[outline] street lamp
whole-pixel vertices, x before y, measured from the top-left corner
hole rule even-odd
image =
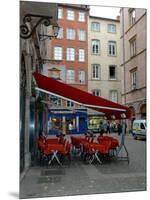
[[[52,38],[56,38],[57,37],[59,32],[59,27],[57,23],[56,25],[52,26],[52,35],[43,34],[39,34],[39,38],[40,40],[44,40],[47,39],[47,38],[51,40]]]

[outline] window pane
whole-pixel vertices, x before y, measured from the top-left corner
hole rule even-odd
[[[74,72],[75,74],[74,70],[67,70],[67,83],[74,83],[74,79],[75,77],[74,74],[75,76]]]
[[[83,49],[79,49],[79,60],[80,62],[84,62],[85,60],[85,50]]]
[[[81,83],[85,83],[85,71],[81,70],[79,72],[79,82]]]
[[[108,51],[109,55],[114,56],[116,55],[116,42],[114,41],[109,41],[108,44]]]
[[[75,30],[73,29],[67,29],[67,39],[75,39]]]
[[[112,33],[116,33],[116,25],[112,24],[108,24],[108,32]]]
[[[60,8],[58,10],[58,19],[61,19],[63,14],[63,10],[64,9]]]
[[[67,60],[72,61],[76,60],[75,59],[75,52],[74,48],[67,48]]]
[[[78,37],[80,41],[85,41],[85,30],[79,30],[78,33]]]
[[[57,60],[62,60],[62,47],[54,47],[54,59]]]
[[[99,74],[100,69],[100,65],[96,64],[93,64],[92,67],[92,79],[99,79],[100,75]]]
[[[118,102],[118,92],[116,90],[112,90],[111,92],[110,90],[110,100],[114,102]]]
[[[67,19],[70,20],[74,20],[74,11],[70,10],[67,10]]]
[[[91,25],[91,30],[94,31],[98,31],[99,33],[100,29],[100,23],[96,22],[92,22]]]
[[[109,66],[109,79],[116,79],[116,75],[115,68],[117,67],[113,66]]]
[[[74,105],[74,103],[70,101],[67,101],[67,107],[73,107]]]
[[[92,40],[92,53],[95,54],[99,54],[100,50],[100,41],[98,40]]]
[[[85,20],[85,13],[83,12],[79,12],[79,20],[80,22],[84,22]]]

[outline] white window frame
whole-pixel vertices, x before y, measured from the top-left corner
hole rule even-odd
[[[71,70],[67,70],[67,81],[66,79],[67,83],[74,83],[75,81],[75,70],[69,69]]]
[[[129,23],[131,27],[136,21],[136,14],[135,9],[129,9]]]
[[[99,55],[100,53],[100,40],[94,39],[92,39],[91,42],[91,49],[92,47],[91,53],[95,55]]]
[[[85,49],[79,49],[79,62],[85,62]]]
[[[116,56],[117,54],[117,42],[115,41],[108,41],[108,55],[111,56]]]
[[[86,39],[86,31],[81,29],[79,29],[78,32],[78,39],[81,41],[85,41]]]
[[[116,80],[116,69],[116,65],[109,65],[109,80]],[[114,70],[114,74],[115,74],[113,77],[110,75],[110,70],[113,66]]]
[[[62,55],[63,51],[63,48],[58,46],[55,46],[54,49],[54,60],[62,60],[63,58],[63,53]]]
[[[93,95],[97,96],[101,96],[101,90],[97,89],[93,89],[92,92]]]
[[[136,55],[136,37],[132,38],[129,42],[130,42],[130,57],[132,57]]]
[[[63,17],[63,8],[58,8],[58,19],[62,19]]]
[[[73,21],[74,19],[74,11],[69,9],[68,11],[67,9],[67,19]]]
[[[98,32],[100,32],[100,23],[98,22],[91,22],[91,31]]]
[[[79,82],[83,84],[85,83],[85,71],[84,70],[80,70],[79,73]]]
[[[100,80],[100,65],[98,64],[92,64],[92,71],[91,76],[92,74],[92,80]]]
[[[136,89],[137,87],[137,69],[135,69],[131,71],[131,86],[132,90]]]
[[[108,24],[108,33],[116,33],[116,24]]]
[[[66,54],[68,55],[66,55],[67,61],[74,61],[75,59],[75,49],[73,48],[67,48]]]
[[[70,101],[66,101],[66,106],[69,107],[74,107],[74,103]]]
[[[78,19],[78,21],[83,22],[85,22],[85,12],[79,12]]]
[[[72,40],[76,39],[75,38],[75,30],[71,28],[67,28],[67,39]]]
[[[116,90],[110,90],[109,93],[109,99],[112,101],[117,103],[118,101],[118,91]]]

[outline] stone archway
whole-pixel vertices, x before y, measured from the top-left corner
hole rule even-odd
[[[146,104],[142,104],[140,107],[140,111],[141,119],[146,119]]]
[[[133,122],[136,118],[136,111],[134,107],[132,106],[129,107],[132,113],[132,117],[130,122],[128,123],[129,129],[132,129],[132,126]]]

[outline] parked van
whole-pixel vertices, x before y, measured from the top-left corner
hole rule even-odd
[[[146,140],[146,120],[142,119],[138,119],[140,120],[135,120],[133,121],[132,130],[133,136],[135,139],[140,138],[145,138]]]

